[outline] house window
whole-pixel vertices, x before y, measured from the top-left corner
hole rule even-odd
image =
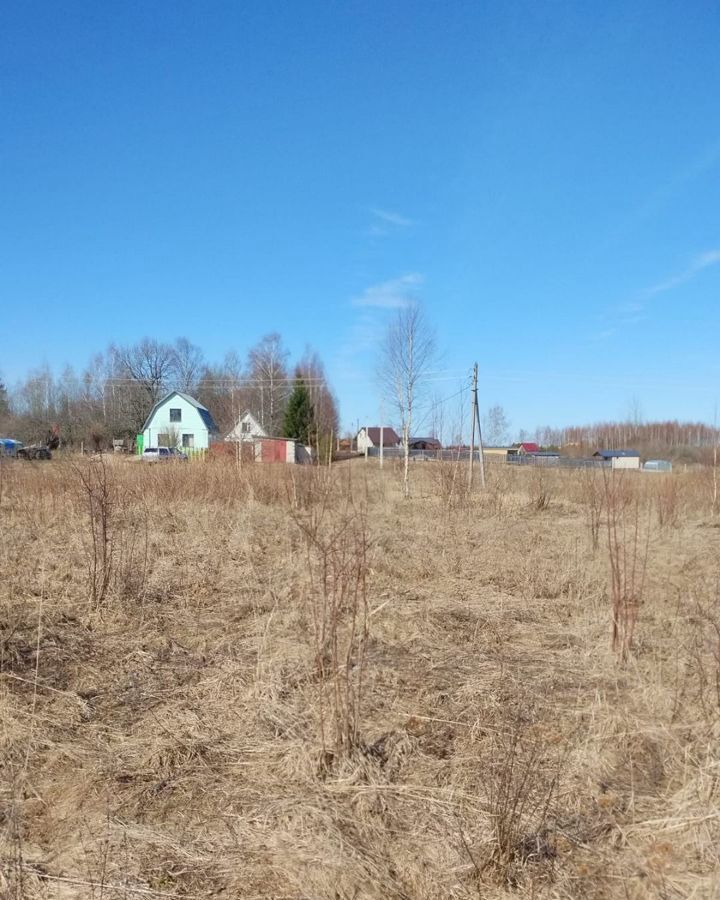
[[[194,448],[194,434],[191,433],[187,434],[182,434],[182,444],[183,448],[187,448],[190,449]]]
[[[170,416],[170,422],[177,423],[181,422],[181,408],[170,408],[169,412]]]
[[[241,433],[245,434],[249,434],[251,430],[251,423],[244,420],[241,424]]]
[[[166,433],[159,433],[158,436],[158,447],[164,447],[166,448],[170,446],[170,435]]]

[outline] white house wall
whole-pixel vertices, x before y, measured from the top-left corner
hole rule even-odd
[[[640,469],[640,462],[639,457],[612,457],[612,469]]]
[[[182,449],[182,434],[193,434],[193,450],[207,449],[209,445],[209,432],[197,408],[188,403],[182,397],[174,396],[169,398],[156,409],[147,427],[143,433],[144,448],[157,448],[160,435],[168,434],[176,438],[175,446]],[[181,410],[181,422],[170,422],[170,408]]]
[[[366,449],[372,448],[374,445],[372,441],[367,434],[364,428],[358,432],[357,437],[357,448],[358,452],[364,453]]]

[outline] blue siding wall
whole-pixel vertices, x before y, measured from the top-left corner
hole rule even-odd
[[[176,395],[168,398],[157,407],[143,434],[145,448],[155,448],[161,445],[158,442],[161,435],[170,435],[170,445],[183,449],[192,449],[199,450],[206,449],[209,445],[209,431],[198,409],[181,397]],[[170,421],[170,409],[180,409],[180,422]],[[183,435],[192,435],[192,447],[183,443]]]

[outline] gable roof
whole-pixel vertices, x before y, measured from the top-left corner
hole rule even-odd
[[[207,408],[201,404],[194,398],[187,394],[177,391],[171,391],[155,403],[150,412],[142,428],[143,433],[147,429],[155,413],[166,401],[175,396],[179,397],[197,410],[208,431],[214,433],[219,430],[212,416]]]
[[[268,437],[267,433],[257,419],[248,408],[237,418],[237,419],[233,427],[228,434],[225,440],[231,440],[233,435],[240,435],[243,433],[238,430],[241,423],[246,420],[250,420],[255,437]]]
[[[422,443],[426,445],[428,449],[441,449],[442,445],[439,439],[433,436],[421,436],[417,437],[411,437],[409,441],[411,448],[413,444]]]
[[[618,449],[616,450],[599,450],[594,453],[594,456],[598,456],[604,459],[609,459],[621,457],[627,457],[636,458],[640,456],[639,451],[623,449]]]
[[[402,441],[395,431],[389,427],[385,426],[382,428],[383,434],[383,446],[389,446],[394,444],[398,444]],[[381,427],[368,427],[360,430],[365,430],[369,438],[375,446],[379,446],[381,439]]]
[[[527,453],[536,453],[540,452],[540,446],[534,442],[519,442],[521,443],[516,443],[511,446],[509,452],[516,453],[521,450]]]

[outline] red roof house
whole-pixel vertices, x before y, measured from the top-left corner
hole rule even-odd
[[[508,450],[508,455],[523,455],[541,453],[541,448],[536,442],[522,442],[521,443],[515,444]]]

